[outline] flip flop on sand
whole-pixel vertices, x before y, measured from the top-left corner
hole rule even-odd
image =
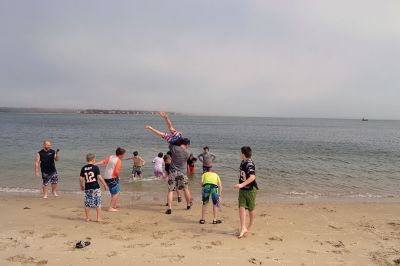
[[[91,243],[88,241],[80,241],[76,243],[75,247],[79,249],[81,249],[90,245]]]
[[[213,220],[212,224],[220,224],[223,222],[220,220]]]
[[[201,224],[205,224],[205,220],[203,219],[202,219],[198,222]]]

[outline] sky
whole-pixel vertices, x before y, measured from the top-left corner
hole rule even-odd
[[[304,117],[400,119],[400,0],[351,0],[303,1],[202,0],[116,1],[0,0],[0,106],[7,107],[73,108],[90,109],[164,110],[191,114],[280,117]]]

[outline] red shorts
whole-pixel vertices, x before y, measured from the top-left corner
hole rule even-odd
[[[194,173],[195,169],[195,167],[193,166],[189,166],[189,171],[190,173]]]

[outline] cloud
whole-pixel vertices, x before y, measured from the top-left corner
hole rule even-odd
[[[394,102],[400,95],[398,88],[400,74],[397,67],[400,57],[400,19],[396,12],[400,2],[392,0],[381,3],[374,1],[337,1],[333,2],[297,1],[284,2],[268,1],[120,1],[111,3],[107,1],[78,1],[74,2],[42,1],[27,2],[3,1],[0,5],[0,33],[3,40],[0,45],[0,89],[2,96],[0,106],[44,106],[43,102],[50,107],[94,108],[161,109],[183,112],[207,114],[272,116],[354,117],[398,118],[400,107]]]

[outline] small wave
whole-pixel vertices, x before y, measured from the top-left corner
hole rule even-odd
[[[2,187],[1,187],[0,188],[0,192],[13,193],[38,193],[42,191],[38,189],[19,188]]]

